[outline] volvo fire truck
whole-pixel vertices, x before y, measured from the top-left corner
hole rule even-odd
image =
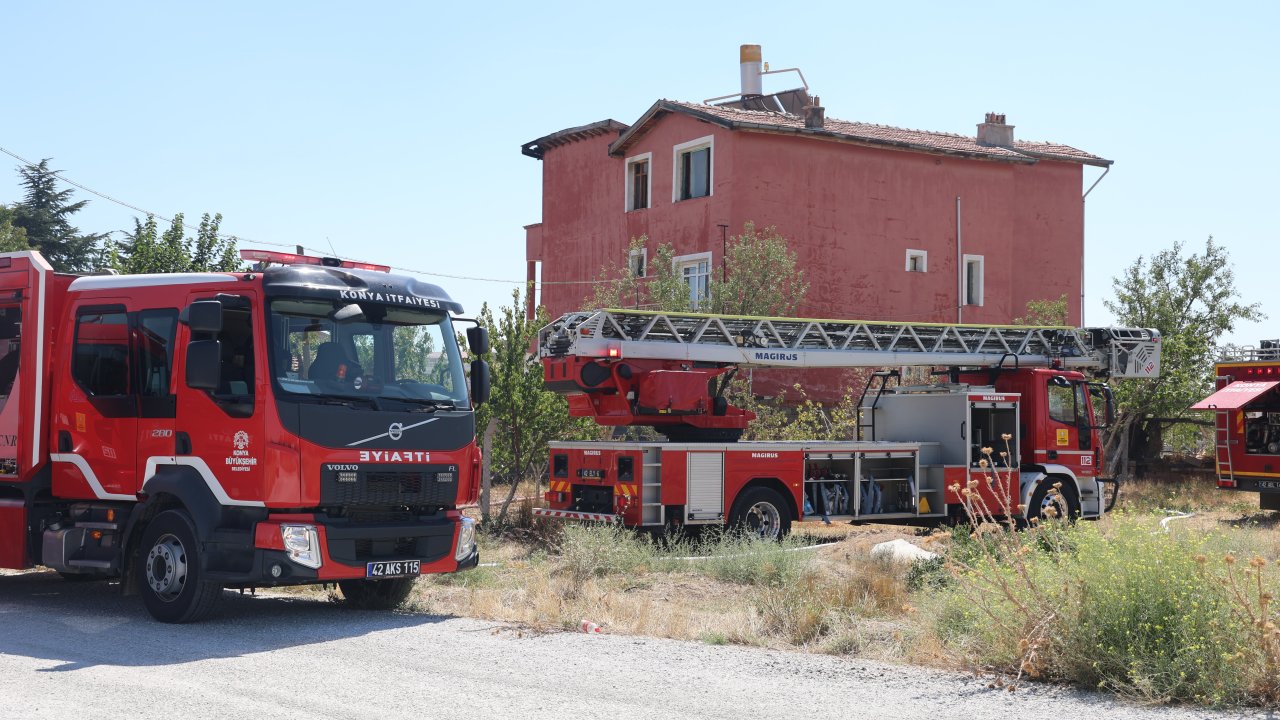
[[[1027,520],[1047,514],[1050,506],[1063,516],[1099,519],[1108,506],[1100,432],[1113,414],[1110,391],[1101,378],[1150,378],[1159,375],[1160,335],[1151,329],[987,326],[745,317],[602,310],[566,314],[540,331],[539,348],[546,386],[567,396],[571,415],[617,428],[648,425],[666,437],[666,442],[559,442],[550,446],[548,506],[534,511],[542,517],[619,522],[642,528],[729,524],[772,537],[787,533],[793,521],[806,519],[934,525],[963,518],[966,489],[979,494],[988,511]],[[731,404],[725,390],[736,371],[753,368],[897,368],[875,372],[861,398],[858,437],[846,441],[737,442],[755,414]],[[940,368],[942,383],[912,386],[899,383],[904,367]]]
[[[1191,409],[1211,411],[1215,416],[1216,474],[1219,489],[1259,492],[1261,509],[1280,510],[1280,393],[1275,392],[1280,383],[1280,340],[1262,340],[1257,347],[1232,348],[1215,366],[1215,392],[1194,405]]]
[[[368,263],[248,250],[241,257],[260,264],[250,272],[76,276],[58,273],[36,252],[0,253],[0,567],[20,569],[43,565],[71,580],[119,579],[125,593],[139,592],[148,611],[162,622],[189,622],[207,616],[224,589],[334,582],[348,601],[367,607],[388,607],[403,601],[417,575],[467,569],[479,562],[473,524],[457,509],[477,496],[480,461],[472,407],[488,394],[488,367],[473,360],[469,388],[452,316],[463,309],[440,288]],[[472,354],[487,352],[487,334],[480,328],[466,330]]]

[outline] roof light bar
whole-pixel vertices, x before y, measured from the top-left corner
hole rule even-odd
[[[356,269],[388,273],[392,270],[389,266],[370,263],[342,260],[338,258],[310,256],[292,253],[261,250],[243,249],[239,253],[242,260],[257,262],[287,265],[316,265],[328,267],[339,267],[347,269]]]

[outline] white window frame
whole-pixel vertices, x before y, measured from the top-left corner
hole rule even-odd
[[[711,280],[713,272],[712,262],[713,258],[711,252],[702,252],[679,256],[673,258],[673,266],[680,279],[688,285],[684,271],[685,267],[695,266],[705,261],[707,263],[706,282],[707,294],[695,299],[692,294],[692,288],[690,297],[692,306],[696,309],[700,303],[709,297]]]
[[[701,197],[712,197],[714,193],[715,182],[714,177],[714,168],[716,157],[716,152],[714,148],[714,135],[710,135],[675,145],[673,149],[673,170],[672,203],[681,202],[680,194],[681,186],[681,158],[682,154],[701,149],[705,147],[709,149],[708,178],[708,194]],[[690,201],[702,198],[689,198]]]
[[[964,293],[964,305],[973,306],[983,306],[985,299],[985,256],[965,254],[963,258],[963,264],[964,270],[963,274],[962,289]],[[969,270],[972,265],[976,265],[978,269],[976,276],[977,280],[975,291],[971,295],[969,286]],[[968,302],[974,298],[978,302]],[[970,296],[976,294],[976,298]]]
[[[628,268],[635,277],[642,278],[647,277],[648,264],[647,247],[629,249],[628,262]],[[632,262],[636,257],[640,258],[642,272],[635,274],[635,267]]]
[[[914,272],[927,272],[927,251],[912,249],[906,249],[905,270],[908,272],[913,272],[912,268],[912,260],[918,258],[919,260],[919,269]]]
[[[639,209],[646,209],[653,206],[652,182],[654,166],[652,160],[652,151],[626,158],[624,167],[626,175],[624,181],[625,192],[624,203],[624,211],[629,212]],[[648,169],[646,180],[646,195],[648,202],[646,208],[633,208],[634,191],[634,180],[632,168],[636,164],[641,162],[648,162]]]

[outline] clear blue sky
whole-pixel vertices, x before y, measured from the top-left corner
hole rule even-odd
[[[1086,322],[1111,322],[1102,304],[1122,267],[1180,241],[1197,251],[1211,234],[1230,250],[1240,290],[1274,319],[1243,327],[1230,338],[1243,343],[1280,335],[1280,307],[1266,292],[1275,282],[1276,181],[1280,3],[1000,3],[581,3],[115,3],[28,2],[5,5],[0,60],[5,76],[0,146],[32,160],[47,157],[71,179],[159,214],[222,212],[226,232],[250,239],[317,248],[421,271],[518,281],[524,277],[523,225],[540,221],[540,163],[519,153],[520,144],[553,131],[610,117],[630,124],[658,97],[696,101],[738,90],[738,44],[759,43],[773,68],[800,66],[831,117],[971,135],[985,111],[1005,112],[1020,139],[1060,141],[1117,161],[1087,203]],[[507,300],[515,283],[436,279],[471,312]],[[127,229],[136,213],[78,191],[92,202],[76,219],[83,230]],[[20,199],[16,162],[0,155],[0,203]],[[1100,173],[1087,167],[1086,186]]]

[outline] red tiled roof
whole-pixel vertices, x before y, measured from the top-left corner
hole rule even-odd
[[[542,158],[546,149],[588,138],[611,133],[615,135],[619,132],[628,128],[628,126],[613,119],[608,119],[582,126],[565,129],[526,143],[522,147],[522,154],[538,159]]]
[[[958,155],[1011,162],[1033,163],[1042,158],[1102,166],[1112,165],[1111,161],[1066,145],[1051,143],[1015,141],[1010,148],[979,144],[975,138],[956,134],[908,129],[828,118],[821,129],[806,128],[802,117],[783,113],[751,110],[667,100],[659,100],[633,125],[624,131],[610,147],[610,154],[620,155],[642,134],[653,119],[668,112],[679,112],[730,128],[792,133],[833,138],[865,144],[925,152]]]

